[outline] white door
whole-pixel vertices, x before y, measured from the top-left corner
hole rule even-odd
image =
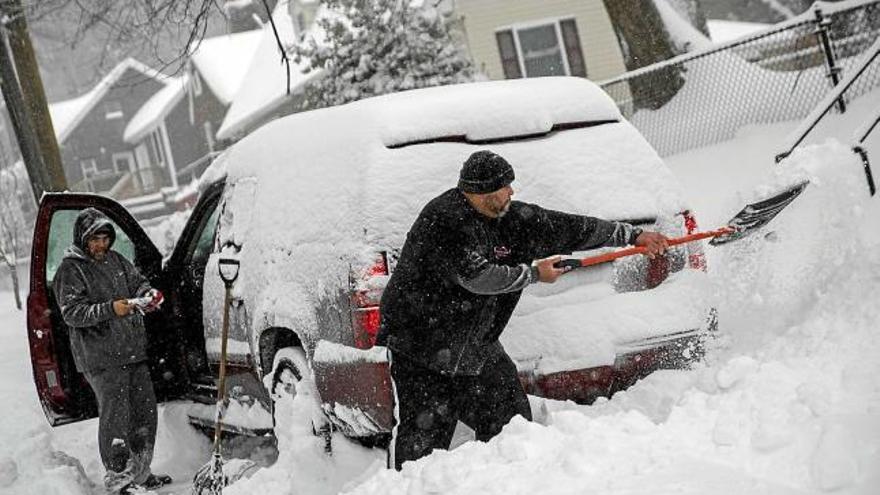
[[[135,151],[137,158],[136,164],[137,162],[138,175],[142,190],[145,192],[150,191],[155,188],[155,180],[151,163],[149,157],[146,144],[142,143],[136,147]]]

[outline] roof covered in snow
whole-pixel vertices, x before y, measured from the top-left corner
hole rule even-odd
[[[162,122],[164,118],[185,95],[189,77],[185,75],[177,78],[170,78],[165,81],[166,86],[151,97],[135,114],[128,123],[124,131],[123,139],[130,144],[135,144]]]
[[[260,44],[264,33],[262,29],[224,35],[205,39],[196,47],[191,56],[192,61],[199,73],[212,91],[223,104],[227,105],[231,103],[243,81],[256,51]]]
[[[162,81],[166,76],[138,61],[133,58],[129,57],[118,64],[91,90],[83,95],[72,99],[50,104],[49,108],[55,133],[59,143],[63,142],[83,119],[103,97],[112,86],[117,83],[127,70],[131,69],[141,73],[145,76]]]
[[[677,46],[688,51],[704,48],[711,45],[711,41],[702,33],[688,20],[687,16],[678,11],[671,3],[666,0],[655,0],[655,4],[664,24],[673,40]]]
[[[267,23],[262,30],[261,39],[241,84],[217,133],[218,139],[229,139],[239,134],[271,112],[287,99],[287,69],[281,58],[278,46],[271,24]],[[288,10],[288,1],[282,0],[276,6],[273,17],[282,45],[289,46],[298,41],[294,30],[294,26]],[[303,70],[308,64],[307,60],[298,65],[291,60],[290,67],[290,89],[292,93],[303,86],[315,73],[304,74]]]

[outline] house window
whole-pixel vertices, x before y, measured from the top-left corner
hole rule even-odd
[[[97,161],[93,158],[88,158],[90,159],[81,160],[80,163],[83,176],[86,180],[97,174]]]
[[[161,129],[157,127],[147,138],[147,148],[150,164],[164,168],[167,163],[165,149],[161,133]]]
[[[112,100],[105,103],[105,118],[108,120],[121,118],[124,116],[122,108],[120,101]]]
[[[548,22],[514,27],[497,31],[496,36],[504,74],[506,78],[553,76],[568,75],[586,77],[586,70],[575,20],[570,18]]]

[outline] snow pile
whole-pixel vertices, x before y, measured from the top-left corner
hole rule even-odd
[[[29,358],[24,312],[15,312],[11,293],[0,293],[0,336],[3,340],[3,357],[0,361],[0,394],[4,399],[0,431],[0,495],[94,495],[103,492],[102,478],[104,471],[99,458],[97,443],[97,420],[92,420],[54,428],[49,426],[35,392]],[[188,403],[173,402],[162,405],[159,410],[159,423],[153,467],[154,472],[168,473],[177,480],[187,484],[196,469],[210,458],[210,444],[207,439],[189,426],[186,417]]]
[[[298,382],[295,397],[284,396],[276,402],[276,418],[280,418],[275,428],[278,439],[279,458],[272,467],[259,470],[250,478],[241,480],[223,491],[228,495],[250,495],[255,493],[272,494],[301,494],[317,495],[338,493],[353,480],[358,480],[361,473],[374,471],[384,465],[385,452],[377,449],[370,450],[348,441],[338,432],[333,434],[333,457],[324,454],[324,439],[314,434],[311,419],[314,413],[314,406],[310,392]]]
[[[533,404],[539,424],[515,419],[500,436],[487,443],[472,443],[406,465],[401,473],[384,470],[348,493],[366,494],[473,493],[582,493],[587,489],[608,493],[631,493],[651,486],[663,493],[869,493],[880,479],[880,390],[875,379],[880,369],[880,342],[875,337],[880,298],[877,293],[880,274],[879,233],[865,228],[880,215],[878,199],[868,200],[862,169],[847,148],[833,143],[799,152],[771,179],[779,185],[807,175],[813,180],[803,197],[774,221],[774,241],[759,236],[718,250],[712,264],[723,334],[703,367],[694,371],[665,371],[654,374],[627,391],[589,407],[539,400]],[[758,189],[756,198],[771,192]]]
[[[263,407],[261,403],[245,395],[241,400],[231,397],[223,417],[224,424],[252,430],[271,429],[273,425],[273,418],[271,413]],[[187,414],[192,418],[196,418],[206,423],[212,421],[216,416],[216,405],[194,404],[188,408]]]
[[[24,433],[15,446],[13,456],[0,456],[0,493],[15,493],[19,495],[43,495],[52,494],[87,495],[92,494],[96,486],[87,476],[79,460],[55,449],[52,442],[48,424]]]
[[[387,362],[387,352],[384,347],[378,346],[364,350],[351,347],[324,340],[320,340],[316,347],[313,356],[313,360],[317,362],[328,363],[345,363],[354,362],[377,363]]]

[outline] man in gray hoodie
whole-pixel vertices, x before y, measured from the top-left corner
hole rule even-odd
[[[85,375],[97,398],[100,416],[98,434],[100,456],[106,471],[104,483],[111,492],[124,494],[158,487],[171,482],[170,476],[152,474],[150,469],[157,427],[157,409],[146,353],[146,333],[141,312],[127,299],[146,296],[160,298],[144,276],[127,259],[111,248],[116,238],[116,232],[110,220],[97,209],[87,208],[80,213],[75,221],[72,246],[68,247],[53,282],[55,294],[65,323],[70,327],[70,343],[77,369]]]

